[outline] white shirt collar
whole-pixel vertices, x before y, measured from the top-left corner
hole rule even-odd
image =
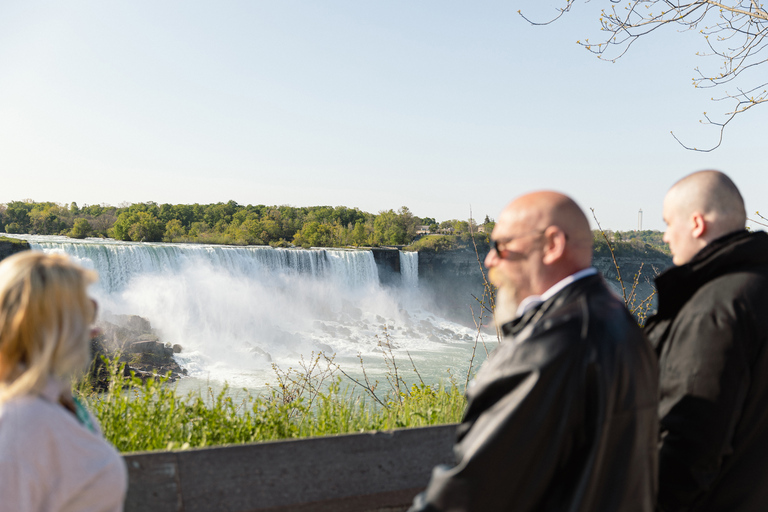
[[[522,316],[526,312],[552,297],[567,286],[582,278],[597,274],[597,268],[591,267],[576,272],[558,282],[540,295],[532,295],[525,298],[519,305],[517,311],[517,316]]]

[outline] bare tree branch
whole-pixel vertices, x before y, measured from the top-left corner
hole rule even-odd
[[[695,55],[709,58],[706,63],[717,61],[718,65],[705,71],[695,68],[697,75],[692,81],[695,88],[716,88],[741,79],[748,80],[755,67],[768,62],[768,10],[756,0],[609,0],[611,5],[602,11],[599,19],[600,29],[605,34],[597,44],[586,39],[577,42],[602,60],[613,62],[622,57],[638,39],[668,25],[677,25],[682,32],[696,30],[703,37],[707,50]],[[684,143],[672,132],[674,139],[685,149],[703,152],[709,152],[721,146],[725,128],[734,118],[755,106],[768,101],[768,83],[755,86],[736,85],[734,94],[727,91],[720,97],[711,99],[716,102],[728,101],[733,107],[712,117],[705,112],[702,123],[716,127],[719,135],[715,146],[702,149]],[[565,0],[565,7],[556,8],[558,14],[548,21],[540,22],[533,21],[518,11],[521,17],[533,25],[547,25],[555,21],[571,10],[576,0]]]

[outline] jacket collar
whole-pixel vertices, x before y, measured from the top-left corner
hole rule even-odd
[[[659,275],[655,280],[659,296],[659,307],[657,316],[662,317],[675,314],[701,286],[712,280],[725,274],[741,270],[746,266],[758,264],[768,264],[768,235],[764,232],[750,232],[746,230],[740,230],[713,241],[696,254],[691,261],[683,265],[671,268]]]
[[[601,283],[602,277],[598,274],[593,274],[582,278],[566,286],[554,295],[538,305],[528,310],[521,316],[501,326],[502,331],[505,336],[517,336],[527,326],[534,323],[551,310],[559,307],[570,299],[574,295],[579,293],[585,289],[595,286],[595,283]]]

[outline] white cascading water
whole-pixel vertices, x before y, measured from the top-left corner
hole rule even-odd
[[[406,252],[400,251],[399,255],[401,279],[403,287],[407,290],[412,290],[418,287],[418,252]]]
[[[97,239],[75,240],[64,237],[16,235],[29,241],[33,250],[66,253],[82,265],[99,271],[100,280],[91,291],[106,312],[145,316],[160,333],[162,341],[181,345],[184,351],[175,358],[195,378],[257,390],[274,380],[272,362],[283,368],[296,367],[300,359],[323,352],[352,374],[360,375],[359,354],[365,359],[367,373],[374,376],[385,371],[379,343],[387,332],[393,353],[410,377],[408,354],[413,358],[422,377],[433,382],[448,377],[447,369],[463,382],[475,331],[428,312],[418,288],[418,253],[400,253],[401,286],[382,288],[371,250],[313,249],[309,250],[184,244],[136,243]]]

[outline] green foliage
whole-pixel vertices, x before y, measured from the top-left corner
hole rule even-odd
[[[111,236],[118,240],[130,241],[130,236],[128,232],[131,224],[130,221],[131,215],[127,212],[122,212],[118,217],[116,221],[111,229]]]
[[[28,215],[34,205],[18,201],[14,201],[7,204],[4,214],[6,225],[6,233],[27,233],[29,229],[29,217]],[[9,225],[13,225],[12,226],[9,231]]]
[[[374,229],[373,238],[378,245],[404,245],[410,242],[414,237],[419,219],[413,215],[407,207],[403,206],[396,213],[393,210],[381,211],[374,221]]]
[[[174,242],[181,241],[186,234],[186,232],[179,219],[175,219],[168,220],[165,226],[165,231],[163,240],[167,242]]]
[[[315,373],[317,360],[303,367],[305,371],[278,372],[279,385],[266,397],[253,397],[244,390],[242,396],[234,399],[226,388],[215,395],[209,388],[207,399],[200,393],[180,397],[164,378],[142,380],[134,376],[123,377],[124,366],[115,361],[105,360],[110,373],[110,383],[107,391],[100,394],[82,388],[77,392],[89,405],[99,421],[106,438],[122,452],[192,448],[252,442],[450,423],[459,421],[466,404],[463,394],[454,385],[450,388],[416,385],[389,400],[386,407],[379,407],[364,395],[352,393],[349,388],[342,388],[342,377],[332,377],[329,372],[319,376]],[[320,386],[325,378],[330,378],[327,386]]]
[[[135,217],[128,230],[128,233],[132,241],[143,241],[152,242],[161,241],[164,231],[162,223],[158,219],[148,212],[138,212]]]
[[[49,202],[43,203],[35,203],[28,214],[30,232],[36,234],[56,234],[65,233],[71,225],[71,216],[69,210],[65,207]]]
[[[86,218],[81,218],[76,220],[72,229],[67,235],[72,238],[83,239],[90,235],[92,231],[92,227]]]
[[[493,222],[489,221],[491,225],[490,229],[486,226],[485,232],[479,231],[479,227],[472,218],[467,221],[452,220],[442,222],[436,230],[441,234],[424,236],[408,246],[403,250],[415,251],[438,252],[461,249],[477,250],[481,254],[487,253],[490,247],[490,234]]]
[[[409,251],[438,252],[442,252],[456,249],[464,246],[457,243],[457,238],[451,235],[428,235],[421,238],[404,249]]]
[[[335,240],[333,226],[326,224],[322,224],[316,221],[312,221],[304,225],[301,231],[298,232],[294,238],[294,244],[306,247],[329,247],[334,245]]]
[[[365,225],[363,221],[358,220],[355,224],[352,234],[352,243],[358,247],[365,244],[368,237],[368,234],[365,228]]]
[[[5,232],[11,234],[19,234],[23,232],[21,227],[18,223],[14,222],[12,222],[5,225]]]
[[[605,234],[610,240],[616,257],[636,257],[644,260],[649,258],[660,257],[665,257],[670,255],[668,245],[662,240],[663,232],[647,230],[648,231],[629,231],[625,232],[615,231],[606,231]],[[593,232],[594,247],[593,251],[594,257],[605,257],[610,256],[610,251],[604,236],[598,229]]]
[[[488,215],[486,215],[482,225],[484,232],[490,235],[496,223],[493,219],[490,219]]]
[[[68,206],[47,202],[16,201],[0,206],[0,228],[9,233],[62,234],[77,238],[88,236],[109,236],[126,241],[155,241],[247,245],[338,247],[353,246],[406,245],[414,240],[419,223],[427,222],[433,232],[438,231],[438,225],[434,218],[419,219],[406,207],[383,211],[376,215],[364,212],[356,208],[323,206],[303,207],[252,205],[243,206],[231,200],[225,203],[181,205],[147,203],[137,203],[122,207],[103,205],[78,205],[72,202]],[[468,221],[448,221],[453,234],[465,243],[469,241]]]

